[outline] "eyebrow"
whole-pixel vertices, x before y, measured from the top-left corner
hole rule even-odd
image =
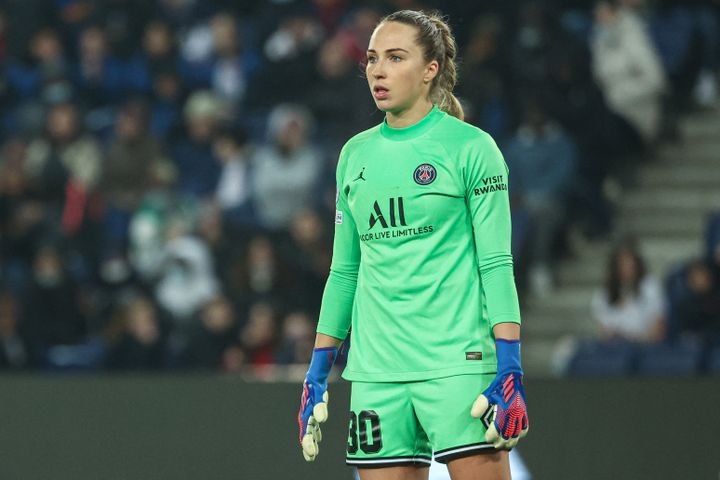
[[[401,51],[406,53],[410,53],[406,50],[398,47],[398,48],[385,49],[385,53],[388,53],[397,51]],[[378,53],[373,49],[369,49],[368,48],[367,53]]]

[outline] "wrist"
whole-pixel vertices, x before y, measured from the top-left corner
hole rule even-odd
[[[308,378],[318,383],[325,384],[329,373],[334,362],[337,357],[338,351],[338,347],[320,347],[314,349],[307,375]]]
[[[521,356],[520,354],[521,344],[520,340],[501,339],[497,338],[495,342],[496,347],[497,365],[498,374],[503,374],[513,372],[518,372],[521,376],[523,373],[521,363]]]

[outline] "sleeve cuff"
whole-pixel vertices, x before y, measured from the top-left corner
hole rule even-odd
[[[344,340],[347,336],[348,330],[343,331],[342,329],[325,325],[319,323],[315,332],[319,333],[336,338],[340,340]]]
[[[492,327],[494,327],[499,324],[504,323],[515,323],[521,326],[521,318],[513,313],[508,313],[506,314],[498,315],[490,319],[490,323]]]

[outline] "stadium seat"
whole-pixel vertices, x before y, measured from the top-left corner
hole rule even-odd
[[[705,235],[705,245],[707,258],[711,258],[714,254],[715,249],[720,245],[720,213],[714,213],[709,219],[707,223]]]
[[[720,375],[720,346],[716,346],[715,348],[711,349],[708,354],[707,363],[707,372],[712,375]]]
[[[635,354],[635,345],[625,342],[600,342],[590,341],[581,344],[575,353],[569,365],[568,374],[575,376],[623,376],[632,373]]]
[[[684,341],[682,342],[651,345],[643,347],[639,353],[638,362],[638,374],[645,375],[693,375],[698,372],[702,361],[703,348],[700,342],[690,341]]]
[[[682,322],[677,311],[677,307],[682,300],[686,298],[689,293],[689,289],[687,285],[686,277],[689,260],[683,262],[672,269],[665,279],[665,283],[667,299],[666,337],[668,341],[673,341],[677,339],[682,329]]]

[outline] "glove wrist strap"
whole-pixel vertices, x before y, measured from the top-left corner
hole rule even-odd
[[[513,372],[518,372],[521,376],[523,373],[520,358],[520,350],[521,344],[520,340],[496,339],[495,343],[496,347],[497,362],[498,374],[503,374]]]
[[[307,373],[307,377],[317,382],[322,384],[326,382],[329,373],[338,353],[338,348],[335,347],[314,348],[312,359]]]

